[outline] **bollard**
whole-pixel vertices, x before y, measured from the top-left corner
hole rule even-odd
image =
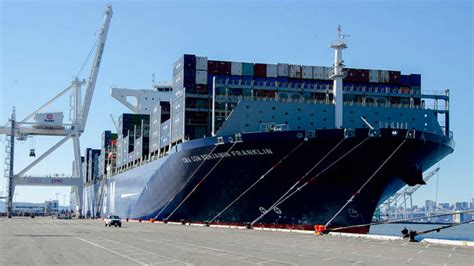
[[[317,235],[321,235],[325,233],[326,229],[327,228],[323,225],[315,225],[314,227],[316,236]]]

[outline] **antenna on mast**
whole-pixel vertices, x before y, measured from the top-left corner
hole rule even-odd
[[[343,34],[342,30],[340,25],[339,24],[337,28],[338,34],[338,41],[344,41],[345,39],[345,37],[350,37],[350,35],[347,35]]]

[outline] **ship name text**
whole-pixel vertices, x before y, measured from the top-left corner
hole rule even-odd
[[[192,155],[194,156],[184,157],[182,159],[183,163],[187,163],[198,162],[206,160],[215,159],[219,159],[225,157],[235,157],[254,156],[258,156],[273,155],[273,153],[271,149],[267,148],[262,148],[264,149],[254,149],[238,150],[227,152],[221,152],[208,154]]]

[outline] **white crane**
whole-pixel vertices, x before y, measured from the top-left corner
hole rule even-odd
[[[72,183],[73,185],[79,184],[76,193],[77,211],[81,212],[83,174],[81,164],[81,160],[80,143],[79,139],[85,128],[96,83],[113,11],[111,5],[106,5],[103,23],[99,32],[95,54],[89,77],[87,80],[79,80],[76,76],[70,85],[22,120],[18,122],[13,115],[9,126],[0,127],[0,133],[9,136],[13,139],[12,135],[21,136],[35,135],[48,136],[63,136],[63,138],[19,172],[13,176],[12,168],[14,159],[11,152],[13,145],[9,140],[8,155],[9,163],[4,173],[8,172],[9,182],[9,187],[8,206],[11,206],[11,196],[14,192],[14,186],[28,183],[28,178],[22,178],[25,173],[44,159],[67,141],[72,138],[74,146],[74,158],[75,172],[71,174],[77,181]],[[34,122],[29,122],[30,119],[70,90],[72,91],[71,111],[70,116],[71,124],[60,123],[54,127],[45,127],[38,124],[38,121]],[[38,184],[32,185],[44,185],[48,184],[46,178],[34,177]],[[81,96],[81,87],[87,83],[84,99]],[[71,185],[71,180],[63,183]]]
[[[422,185],[418,184],[414,186],[410,186],[406,185],[396,193],[387,199],[379,205],[379,209],[384,209],[388,212],[390,212],[392,206],[395,206],[395,209],[398,205],[398,201],[403,200],[400,204],[404,204],[405,215],[405,219],[407,215],[406,210],[406,202],[409,197],[410,199],[410,204],[412,209],[412,205],[411,201],[413,193],[419,189]],[[441,169],[438,167],[424,176],[423,179],[425,183],[439,171]]]

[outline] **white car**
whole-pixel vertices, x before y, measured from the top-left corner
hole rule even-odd
[[[110,228],[113,224],[116,227],[121,227],[121,220],[119,216],[117,215],[108,215],[106,219],[105,217],[105,227],[109,226]]]

